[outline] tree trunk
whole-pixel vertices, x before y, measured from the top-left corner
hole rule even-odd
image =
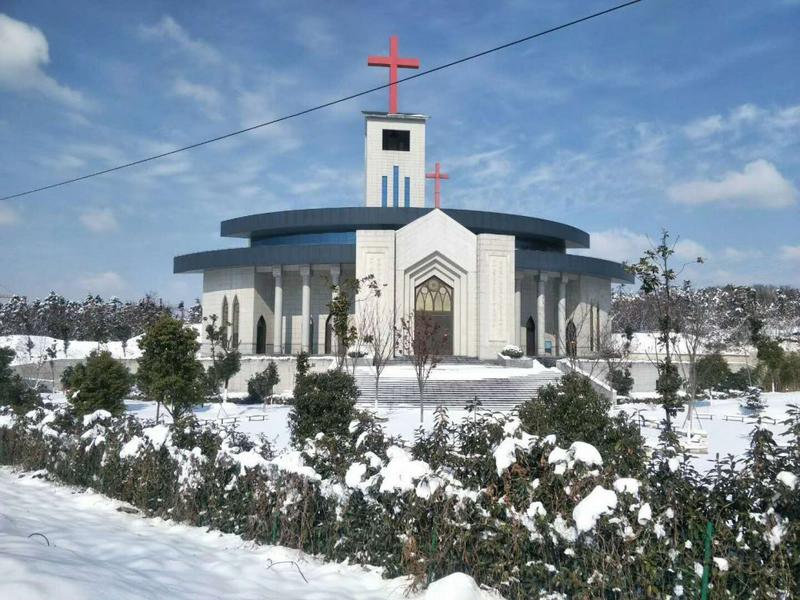
[[[160,409],[161,403],[157,401],[156,423],[159,423],[160,415]]]
[[[423,425],[424,421],[424,391],[423,386],[421,383],[419,387],[420,401],[420,425]]]
[[[376,375],[375,382],[375,396],[374,409],[377,414],[378,407],[379,395],[379,375]]]

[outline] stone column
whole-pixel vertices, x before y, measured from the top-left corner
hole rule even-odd
[[[536,354],[541,356],[544,355],[546,320],[546,307],[545,303],[546,285],[548,277],[546,273],[540,273],[538,277],[537,296],[537,309],[536,332]]]
[[[337,264],[331,266],[330,274],[331,280],[331,284],[334,286],[338,286],[340,282],[341,266]],[[337,352],[337,341],[336,337],[332,332],[331,337],[331,351],[334,356]],[[335,299],[336,294],[336,290],[332,290],[331,295],[331,302]]]
[[[515,308],[514,317],[515,321],[514,328],[514,336],[513,343],[520,348],[522,344],[521,337],[521,305],[522,285],[523,273],[515,273]]]
[[[273,315],[274,320],[273,329],[273,354],[278,355],[283,353],[282,307],[283,301],[282,267],[273,267],[272,273],[275,281]]]
[[[557,354],[562,356],[566,354],[566,290],[568,278],[562,273],[559,284],[559,292],[557,312],[558,314]]]
[[[300,268],[300,274],[302,278],[302,311],[301,334],[301,350],[309,352],[309,341],[310,303],[310,276],[311,272],[310,265],[302,265]]]

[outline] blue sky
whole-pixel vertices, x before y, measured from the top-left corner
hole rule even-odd
[[[680,235],[679,255],[687,260],[701,254],[707,262],[686,272],[698,283],[771,283],[800,285],[800,35],[800,3],[796,0],[735,1],[647,0],[635,7],[401,86],[400,110],[429,114],[428,163],[440,160],[452,179],[443,185],[443,206],[514,212],[567,222],[592,233],[594,255],[621,260],[635,258],[663,226]],[[610,2],[278,2],[61,2],[6,0],[0,4],[0,196],[83,174],[260,122],[387,81],[386,70],[366,67],[366,55],[386,53],[389,34],[399,34],[401,55],[419,57],[424,69],[610,6]],[[358,205],[363,202],[363,110],[386,110],[387,92],[383,91],[311,115],[151,164],[0,204],[0,292],[40,296],[53,289],[78,298],[89,292],[133,298],[151,290],[170,300],[192,300],[201,293],[200,276],[171,275],[173,255],[242,244],[218,237],[220,220],[240,215],[294,208]]]

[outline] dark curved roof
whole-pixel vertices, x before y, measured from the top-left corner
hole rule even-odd
[[[356,259],[355,245],[349,244],[321,245],[257,246],[207,251],[178,256],[174,258],[174,273],[189,273],[221,268],[250,267],[292,264],[329,263],[355,263]]]
[[[354,264],[356,260],[355,244],[321,244],[317,245],[273,246],[257,246],[200,252],[174,257],[174,273],[190,273],[222,268],[251,267],[291,264],[335,263]],[[621,283],[631,283],[634,279],[619,263],[590,257],[545,251],[516,249],[516,270],[529,269],[589,275],[612,280]]]
[[[622,264],[608,260],[579,255],[533,250],[517,249],[515,257],[515,270],[525,269],[573,273],[599,277],[612,280],[617,283],[633,283],[634,276],[627,272]]]
[[[342,207],[337,208],[305,209],[256,214],[223,221],[221,225],[221,235],[225,237],[264,237],[300,233],[350,231],[368,229],[399,229],[433,210],[433,208]],[[571,226],[548,220],[512,214],[456,209],[443,209],[446,214],[474,233],[489,233],[511,235],[521,238],[532,238],[560,244],[567,248],[589,248],[589,233]]]

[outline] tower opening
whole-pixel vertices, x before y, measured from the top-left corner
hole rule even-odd
[[[385,151],[410,151],[410,131],[404,130],[383,129],[382,134],[382,149]]]

